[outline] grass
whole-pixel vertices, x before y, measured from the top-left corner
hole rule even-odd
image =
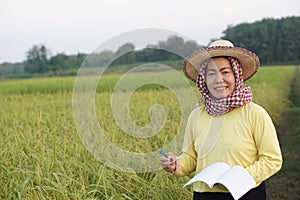
[[[1,102],[6,105],[1,107],[1,136],[1,158],[0,194],[3,199],[18,199],[18,195],[24,199],[65,199],[108,198],[121,198],[122,194],[127,195],[134,199],[138,199],[144,195],[149,195],[153,196],[152,191],[163,185],[151,183],[154,182],[167,185],[170,180],[176,182],[177,180],[161,172],[158,172],[148,176],[144,175],[138,176],[137,174],[121,173],[111,169],[99,162],[84,148],[77,134],[73,123],[70,93],[64,93],[60,94],[38,94],[16,95],[8,101],[2,101],[8,97],[1,96]],[[169,194],[164,194],[165,198]]]
[[[278,127],[279,137],[281,144],[282,152],[284,160],[282,170],[274,176],[274,178],[269,180],[270,191],[283,191],[281,192],[270,192],[270,199],[299,199],[300,195],[300,181],[299,177],[300,171],[299,164],[300,166],[300,159],[299,155],[300,147],[299,145],[300,141],[300,104],[299,100],[300,90],[300,71],[298,65],[291,80],[291,91],[289,97],[290,101],[290,106],[285,112],[282,116],[281,122]]]
[[[192,195],[191,188],[185,189],[181,187],[190,177],[176,178],[162,171],[158,171],[146,173],[128,173],[115,170],[99,161],[87,151],[77,133],[74,122],[72,110],[72,96],[74,77],[56,78],[12,79],[0,81],[0,134],[0,184],[0,199],[190,199]],[[138,139],[127,134],[121,130],[115,122],[110,108],[112,88],[122,76],[110,74],[103,77],[98,84],[96,98],[96,113],[100,124],[109,140],[115,144],[127,150],[136,152],[153,151],[168,144],[178,131],[180,117],[179,102],[173,92],[155,84],[149,84],[138,90],[132,96],[129,104],[130,116],[136,124],[143,126],[152,122],[148,112],[152,104],[160,104],[164,106],[167,118],[164,126],[158,134],[150,138]],[[255,101],[266,107],[275,123],[280,128],[282,117],[290,108],[293,103],[290,99],[290,81],[294,76],[299,77],[299,71],[295,76],[295,67],[282,67],[262,68],[254,78],[245,83],[251,86],[255,97]],[[288,136],[281,128],[278,132],[283,151],[284,163],[282,171],[267,181],[268,193],[275,199],[291,199],[299,197],[298,189],[299,159],[296,155],[298,151],[299,131],[295,125],[298,121],[291,121],[292,117],[288,126],[291,127]],[[299,94],[299,78],[295,82],[295,93]],[[157,73],[148,73],[144,77],[154,78]],[[294,115],[289,115],[295,117],[299,114],[294,110]],[[283,195],[282,188],[287,192]]]
[[[291,90],[290,86],[295,72],[295,67],[287,66],[279,67],[265,67],[260,69],[253,79],[245,82],[246,85],[250,85],[253,91],[254,101],[259,104],[263,106],[270,114],[274,122],[278,124],[282,118],[283,113],[286,111],[291,104],[289,97]]]

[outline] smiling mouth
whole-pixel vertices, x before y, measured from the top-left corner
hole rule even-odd
[[[229,88],[227,87],[229,86],[220,86],[213,88],[217,91],[223,91]]]

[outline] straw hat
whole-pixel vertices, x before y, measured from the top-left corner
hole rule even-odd
[[[196,82],[198,74],[199,68],[201,66],[202,62],[209,58],[221,56],[229,56],[234,57],[238,59],[240,63],[242,68],[243,76],[244,81],[252,77],[257,71],[260,64],[259,59],[254,53],[250,51],[240,47],[235,47],[230,41],[226,40],[217,40],[209,44],[208,48],[202,49],[195,52],[191,55],[186,58],[183,64],[183,70],[186,76],[193,81]]]

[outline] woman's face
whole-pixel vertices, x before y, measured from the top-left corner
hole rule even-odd
[[[213,98],[220,99],[225,98],[231,94],[234,90],[235,86],[235,76],[229,61],[227,58],[219,57],[217,58],[212,58],[209,62],[207,66],[206,73],[206,84],[208,89]]]

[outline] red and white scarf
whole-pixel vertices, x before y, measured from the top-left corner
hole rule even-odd
[[[197,86],[202,94],[201,100],[199,101],[205,100],[205,108],[208,113],[213,116],[218,116],[223,115],[227,113],[235,108],[239,107],[252,101],[252,93],[250,87],[243,87],[243,78],[241,65],[237,59],[232,57],[227,57],[230,63],[235,76],[235,89],[230,95],[225,98],[221,99],[216,99],[212,98],[209,92],[205,83],[205,73],[207,65],[210,59],[205,60],[201,65],[199,70],[199,74],[196,82]]]

